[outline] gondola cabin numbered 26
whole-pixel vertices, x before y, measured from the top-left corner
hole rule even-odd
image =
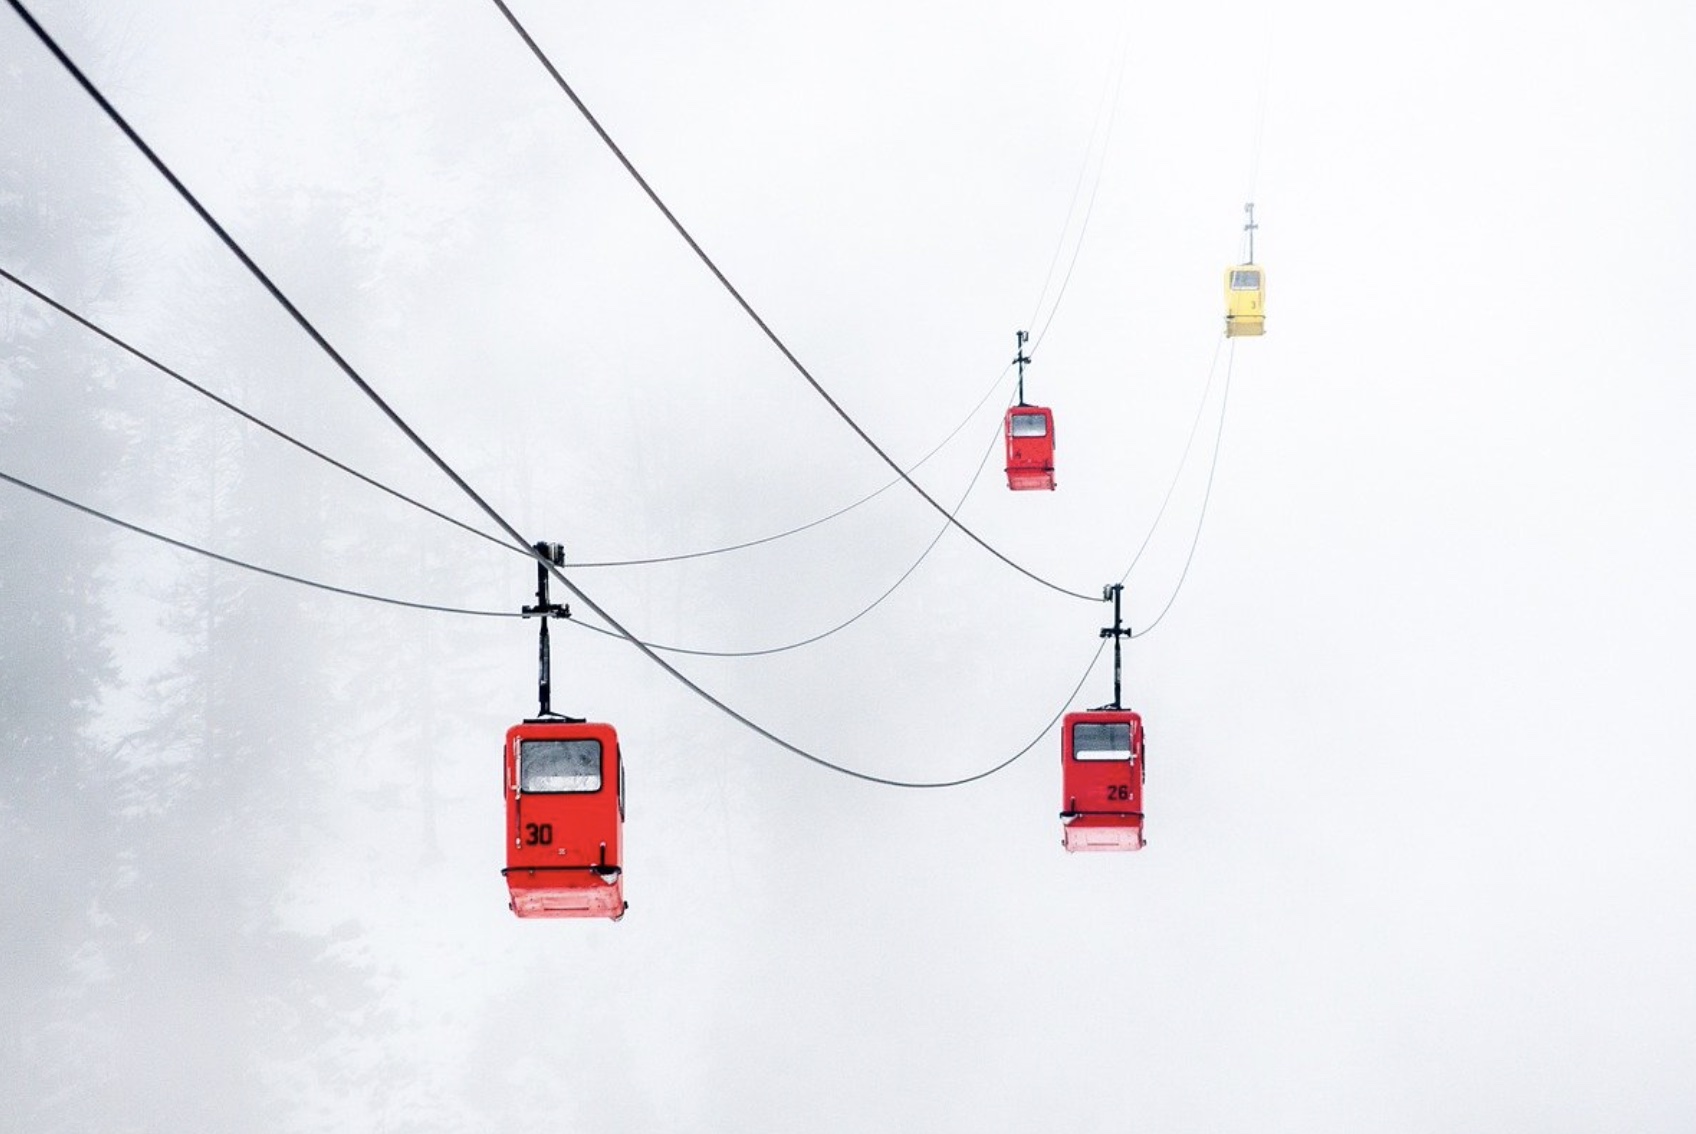
[[[1054,471],[1054,455],[1055,447],[1053,413],[1049,408],[1022,404],[1009,409],[1005,419],[1006,471],[1010,490],[1053,490],[1056,486]]]
[[[1140,715],[1128,710],[1106,709],[1068,714],[1063,721],[1062,758],[1062,801],[1063,845],[1068,852],[1093,851],[1134,851],[1143,848],[1144,735]]]
[[[609,724],[554,719],[528,721],[507,731],[504,764],[506,810],[507,865],[503,872],[509,888],[511,909],[521,918],[621,918],[625,911],[622,880],[623,773],[617,734]]]

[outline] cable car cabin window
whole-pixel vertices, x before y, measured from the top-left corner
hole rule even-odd
[[[1257,290],[1260,286],[1260,272],[1255,270],[1234,269],[1231,274],[1231,281],[1230,285],[1233,290]]]
[[[1040,437],[1045,436],[1047,432],[1046,417],[1041,414],[1025,414],[1015,413],[1012,418],[1011,433],[1012,437]]]
[[[602,784],[602,743],[595,739],[532,739],[519,742],[520,790],[527,793],[586,793],[600,791]]]
[[[1091,723],[1081,722],[1073,725],[1072,750],[1074,759],[1082,761],[1097,760],[1129,760],[1131,756],[1131,727],[1129,723]]]

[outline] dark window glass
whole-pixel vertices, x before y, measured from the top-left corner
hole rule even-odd
[[[1131,727],[1129,723],[1094,723],[1080,722],[1073,726],[1073,756],[1079,760],[1129,760],[1131,756]]]
[[[1012,437],[1041,437],[1046,435],[1047,429],[1046,418],[1043,414],[1023,413],[1014,413],[1012,420]]]
[[[1258,270],[1234,269],[1231,274],[1231,289],[1236,290],[1258,290],[1261,285],[1261,274]]]
[[[533,739],[520,741],[519,763],[521,791],[541,793],[598,792],[602,785],[602,743],[596,739]]]

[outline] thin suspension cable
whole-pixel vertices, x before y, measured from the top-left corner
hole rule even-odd
[[[411,505],[491,542],[501,550],[522,555],[521,550],[505,540],[481,531],[393,489],[318,450],[234,404],[169,367],[0,267],[0,276],[86,328],[225,409],[324,462]],[[853,624],[877,607],[907,580],[938,543],[949,527],[945,523],[913,564],[866,608],[835,627],[787,645],[746,651],[716,651],[664,645],[643,640],[658,651],[698,656],[730,658],[760,656],[784,652],[818,642]],[[999,434],[999,428],[960,500],[961,505],[979,479]],[[914,467],[935,455],[970,420],[969,416]],[[823,523],[857,506],[851,505],[788,534]],[[577,622],[578,627],[617,638],[613,632],[589,623]],[[995,390],[993,385],[973,408],[973,414]],[[701,552],[672,558],[685,559],[713,553]],[[783,537],[779,535],[753,542],[764,543]],[[898,482],[890,481],[880,492]],[[1005,369],[995,385],[1007,374]]]
[[[525,554],[503,538],[493,536],[417,500],[341,462],[204,387],[0,266],[1,277],[85,328],[224,409],[335,468],[410,505],[492,543],[505,552]],[[788,645],[745,651],[716,651],[664,645],[644,640],[658,651],[698,656],[730,658],[760,656],[785,652],[821,641],[864,617],[896,591],[932,551],[948,528],[945,523],[913,564],[866,608],[834,627]],[[604,563],[580,563],[578,567],[609,566],[668,562],[701,557],[771,542],[822,524],[874,498],[900,481],[894,479],[872,494],[829,515],[783,533],[729,547],[662,558]],[[1009,365],[950,434],[911,467],[918,468],[938,453],[966,425],[1010,371]],[[614,632],[579,621],[575,625],[597,633],[618,637]],[[977,481],[988,458],[987,450],[965,492],[969,493]],[[311,586],[320,586],[310,580],[296,580]]]
[[[1222,335],[1217,339],[1207,378],[1184,448],[1157,513],[1136,553],[1119,580],[1120,586],[1125,583],[1145,552],[1160,524],[1184,470],[1187,466],[1192,447],[1207,404],[1208,397],[1213,385],[1220,349],[1226,338]]]
[[[176,371],[0,266],[0,276],[70,319],[218,405],[305,452],[358,479],[436,517],[445,520],[511,553],[522,553],[504,539],[487,534],[387,486],[316,449],[227,400]],[[648,645],[663,652],[726,658],[761,656],[785,652],[820,641],[856,622],[878,606],[906,581],[934,548],[948,527],[946,523],[911,566],[888,588],[861,611],[835,627],[787,645],[746,651],[719,651],[670,646],[647,641]],[[1006,367],[968,415],[945,439],[912,467],[916,468],[932,457],[958,433],[1006,377]],[[961,499],[961,504],[979,478],[991,450],[987,449]],[[822,523],[858,505],[853,505],[785,534],[790,534]],[[580,621],[578,625],[591,631],[617,637],[612,631]],[[782,534],[739,546],[751,546],[781,538]],[[691,558],[714,553],[699,552],[673,559]],[[891,481],[879,493],[899,481]],[[876,492],[857,503],[872,499]]]
[[[1023,755],[1023,751],[990,769],[967,777],[944,781],[906,781],[872,775],[829,761],[775,734],[709,692],[636,637],[545,556],[534,551],[530,542],[399,415],[328,341],[163,162],[26,9],[20,0],[7,0],[36,35],[99,106],[260,283],[332,361],[427,458],[521,548],[543,566],[587,608],[669,676],[732,719],[786,751],[823,768],[859,780],[897,788],[923,789],[956,787],[995,774]]]
[[[897,477],[862,498],[825,516],[776,534],[712,549],[675,555],[619,560],[574,562],[564,565],[576,569],[637,566],[677,562],[747,549],[799,534],[835,519],[871,501],[902,481]],[[927,463],[961,432],[1011,372],[1012,365],[1008,364],[967,414],[952,431],[908,469],[909,473],[914,472]]]
[[[537,557],[526,541],[429,446],[371,386],[280,289],[114,107],[19,0],[7,1],[58,61],[128,139],[275,300],[332,361],[400,431],[517,543],[533,558]]]
[[[0,276],[85,328],[196,393],[281,440],[370,486],[509,552],[518,550],[505,540],[466,523],[391,487],[323,452],[197,383],[36,288],[0,266]]]
[[[371,592],[350,589],[265,567],[174,538],[116,517],[0,471],[0,478],[55,502],[167,545],[272,578],[332,593],[386,604],[436,612],[484,617],[523,617],[516,612],[448,606],[398,599]],[[844,623],[797,643],[768,649],[736,652],[709,651],[662,645],[644,639],[643,643],[659,651],[711,657],[745,657],[779,653],[821,640],[857,621],[881,603],[911,575],[949,528],[944,524],[918,559],[874,602]],[[568,625],[615,638],[623,637],[608,629],[578,620],[568,620]],[[503,541],[499,544],[503,549],[518,550]]]
[[[1106,646],[1106,640],[1102,639],[1081,676],[1064,703],[1030,742],[1002,762],[974,775],[946,784],[939,784],[934,786],[957,786],[987,778],[1005,769],[1031,751],[1049,732],[1075,701],[1099,660]]]
[[[1011,559],[949,513],[947,509],[912,478],[831,395],[739,291],[655,191],[597,119],[503,0],[492,0],[501,13],[589,125],[706,268],[801,377],[875,454],[879,456],[915,493],[982,549],[1029,579],[1059,593],[1091,603],[1099,601],[1098,595],[1076,591],[1049,580]],[[15,7],[20,0],[11,0]]]
[[[1201,508],[1189,551],[1179,578],[1170,596],[1158,615],[1147,626],[1129,636],[1139,639],[1154,629],[1172,608],[1183,586],[1196,552],[1204,523],[1222,445],[1222,438],[1228,404],[1234,360],[1235,341],[1228,352],[1224,387],[1220,407],[1213,454]]]
[[[0,479],[52,501],[149,539],[229,565],[276,579],[339,595],[418,610],[479,617],[510,618],[523,617],[516,612],[448,606],[408,600],[338,586],[255,564],[177,539],[127,521],[55,493],[0,469]]]
[[[0,276],[96,334],[225,409],[336,468],[399,499],[482,538],[507,552],[521,553],[519,549],[505,540],[481,531],[393,489],[301,441],[184,376],[1,267]],[[937,544],[949,527],[945,523],[919,556],[894,583],[858,613],[834,627],[801,640],[781,646],[741,651],[716,651],[664,645],[644,640],[658,651],[698,656],[730,658],[761,656],[785,652],[821,641],[858,621],[882,603],[909,578]],[[772,541],[827,521],[877,496],[876,492],[855,504],[788,532],[737,546],[744,547]],[[961,504],[979,479],[999,433],[998,429],[961,498]],[[970,419],[970,415],[913,467],[917,468],[936,454]],[[1005,369],[973,409],[974,415],[1006,375]],[[589,623],[577,622],[586,630],[617,637],[613,632]],[[670,559],[684,559],[704,556],[715,552],[699,552]],[[879,493],[900,482],[891,480]],[[668,560],[646,560],[637,562],[662,562]]]
[[[891,585],[868,605],[844,621],[831,628],[799,641],[776,647],[739,651],[713,651],[646,643],[657,651],[684,655],[729,658],[764,656],[785,652],[816,643],[854,624],[877,608],[908,580],[931,553],[952,525],[944,523],[915,560]],[[999,425],[972,477],[955,506],[956,512],[962,507],[980,478],[1001,437]],[[587,623],[577,623],[590,631],[617,637],[612,631]]]
[[[1084,157],[1080,164],[1063,223],[1053,251],[1035,305],[1024,326],[1036,326],[1062,253],[1066,244],[1066,235],[1070,230],[1090,167],[1090,159],[1095,151],[1095,140],[1102,126],[1103,111],[1110,83],[1104,83],[1102,92],[1097,101],[1096,113],[1086,144]],[[1120,64],[1122,69],[1125,55],[1121,53]]]
[[[1256,200],[1268,104],[1276,26],[1269,10],[1267,16],[1266,51],[1259,94],[1259,101],[1247,200]]]
[[[336,469],[430,515],[482,539],[507,552],[525,554],[505,539],[481,530],[416,499],[340,461],[208,389],[0,266],[0,277],[149,366],[246,421]],[[658,564],[700,558],[770,543],[824,524],[866,503],[901,481],[894,479],[872,493],[832,513],[786,531],[729,546],[671,556],[568,564],[580,568]],[[1012,367],[1007,366],[954,429],[911,467],[910,472],[927,463],[960,432],[998,387]]]
[[[338,586],[262,566],[183,541],[121,519],[53,492],[0,470],[0,479],[54,502],[131,532],[182,550],[268,577],[343,596],[411,609],[468,616],[503,618],[521,618],[517,612],[456,607],[405,600]],[[1099,659],[1106,644],[1103,640],[1061,708],[1027,744],[1009,757],[985,770],[956,780],[935,782],[906,782],[867,775],[828,764],[824,765],[859,779],[889,786],[909,788],[934,788],[962,786],[994,775],[1027,754],[1050,730],[1076,698]],[[608,632],[584,623],[571,623],[602,633]]]
[[[0,266],[0,276],[95,334],[218,405],[302,451],[387,494],[509,552],[529,555],[503,539],[481,530],[393,488],[319,450],[214,393],[72,309]],[[708,557],[763,545],[818,527],[867,503],[902,481],[898,477],[858,500],[824,516],[779,533],[720,547],[673,555],[617,560],[589,561],[566,564],[574,568],[604,568],[661,564]],[[925,465],[966,426],[1011,371],[1010,363],[996,378],[966,415],[945,437],[906,471],[912,472]],[[736,654],[718,654],[708,651],[706,656],[743,656]]]
[[[1032,344],[1031,351],[1034,357],[1059,309],[1076,266],[1088,231],[1101,181],[1116,119],[1129,44],[1129,25],[1127,24],[1121,43],[1120,56],[1113,84],[1112,94],[1102,146],[1085,212],[1066,272],[1049,312]]]

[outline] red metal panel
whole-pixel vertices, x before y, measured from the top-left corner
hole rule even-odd
[[[519,724],[508,730],[503,764],[506,805],[506,876],[513,910],[520,917],[622,917],[625,907],[622,895],[622,762],[615,729],[602,723],[542,721]],[[597,743],[599,783],[593,790],[522,790],[520,770],[522,747],[526,742],[579,741],[576,751],[588,754]]]
[[[510,897],[510,908],[521,918],[539,917],[544,918],[606,917],[617,920],[623,916],[625,905],[622,895],[622,873],[608,879],[588,870],[535,870],[509,869],[506,873]]]
[[[1140,714],[1126,710],[1100,710],[1067,714],[1062,723],[1062,800],[1063,844],[1068,851],[1139,850],[1143,845],[1144,734]],[[1127,731],[1128,756],[1100,758],[1108,753],[1096,749],[1096,758],[1081,757],[1078,737],[1092,730],[1098,737],[1107,734],[1106,726],[1124,726]]]
[[[1044,407],[1023,405],[1010,408],[1003,423],[1006,445],[1006,470],[1010,490],[1055,489],[1054,466],[1055,436],[1052,410]],[[1041,435],[1024,435],[1033,419],[1040,419]]]
[[[1122,817],[1085,815],[1077,817],[1063,824],[1063,845],[1068,852],[1131,851],[1142,849],[1144,843],[1142,833],[1142,816],[1137,816],[1127,819]]]
[[[1009,488],[1016,491],[1031,490],[1053,490],[1056,485],[1054,474],[1050,471],[1030,471],[1018,470],[1010,466],[1007,470]]]

